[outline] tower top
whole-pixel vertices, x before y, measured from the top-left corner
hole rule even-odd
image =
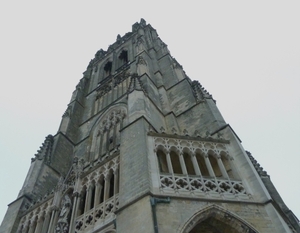
[[[97,51],[94,58],[91,60],[88,66],[88,68],[92,66],[99,61],[104,58],[115,49],[126,41],[130,39],[133,34],[138,32],[138,30],[147,26],[151,27],[151,29],[156,30],[152,28],[150,24],[147,25],[146,21],[142,18],[141,17],[140,22],[137,22],[132,25],[132,30],[131,32],[127,32],[124,36],[120,36],[122,35],[118,34],[116,40],[113,44],[109,45],[108,49],[106,51],[102,49],[102,48]]]

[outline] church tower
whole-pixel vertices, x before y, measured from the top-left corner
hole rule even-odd
[[[118,35],[116,41],[105,50],[100,49],[92,59],[72,95],[71,100],[62,118],[58,131],[55,135],[48,135],[32,161],[23,186],[16,200],[8,205],[8,209],[0,228],[0,233],[137,233],[141,232],[152,233],[285,233],[300,232],[299,221],[284,203],[267,174],[248,151],[245,151],[238,136],[221,115],[211,94],[197,81],[191,80],[170,52],[153,27],[142,19],[139,23],[134,24],[131,31],[122,36]]]

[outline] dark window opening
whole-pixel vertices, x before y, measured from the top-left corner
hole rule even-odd
[[[84,213],[85,204],[86,196],[86,190],[82,190],[84,191],[82,192],[80,198],[80,202],[78,212],[78,216],[79,216]]]
[[[210,155],[209,158],[210,162],[216,177],[222,177],[222,174],[220,169],[216,158],[212,155]]]
[[[196,175],[193,164],[191,158],[191,156],[189,154],[185,153],[183,153],[183,157],[185,162],[187,173],[190,175]]]
[[[104,200],[104,194],[105,184],[105,180],[103,179],[101,191],[100,196],[100,202],[98,203],[102,203]]]
[[[123,65],[128,63],[128,52],[124,50],[123,50],[120,55],[119,58],[121,61],[121,65]]]
[[[112,173],[110,180],[109,194],[109,198],[113,196],[114,194],[114,176]]]
[[[91,210],[94,206],[95,196],[95,186],[93,185],[91,189],[91,197],[90,208]]]
[[[183,174],[181,167],[180,161],[179,159],[179,155],[176,153],[172,151],[171,150],[170,154],[173,170],[173,172],[176,174]]]
[[[200,171],[203,177],[204,176],[208,176],[206,177],[210,176],[209,173],[208,169],[207,169],[204,157],[197,153],[196,156],[196,157]]]
[[[108,61],[104,67],[104,70],[106,74],[106,76],[110,75],[112,71],[112,62],[109,61],[109,63]]]
[[[165,173],[169,173],[168,167],[167,164],[166,154],[163,151],[159,150],[157,152],[159,166],[160,172]]]

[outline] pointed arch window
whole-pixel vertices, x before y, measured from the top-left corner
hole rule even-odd
[[[122,50],[122,51],[119,56],[118,58],[120,61],[120,66],[121,66],[128,63],[129,59],[128,61],[128,54],[127,50]]]
[[[92,161],[98,160],[100,161],[107,157],[108,157],[115,153],[119,151],[120,141],[120,131],[123,126],[123,121],[126,115],[126,110],[123,108],[114,108],[102,117],[100,119],[95,125],[95,129],[92,131],[90,141],[91,139],[91,147],[89,153],[89,160]]]
[[[77,233],[85,232],[89,229],[92,229],[96,224],[101,225],[105,224],[105,220],[110,221],[115,218],[115,212],[119,206],[118,196],[119,188],[119,156],[115,156],[115,157],[108,161],[98,168],[85,176],[82,181],[81,186],[82,186],[81,190],[77,190],[80,192],[80,199],[78,204],[76,208],[78,208],[77,214],[75,218],[75,228]]]
[[[214,173],[216,177],[222,177],[222,174],[218,164],[217,159],[214,155],[209,155],[208,157],[211,165],[213,169]]]
[[[191,175],[196,175],[194,167],[191,156],[189,153],[185,152],[183,154],[184,161],[186,168],[188,174]]]
[[[159,149],[157,152],[157,155],[159,164],[159,168],[161,173],[169,173],[167,161],[166,155],[163,150]]]
[[[199,153],[196,153],[196,157],[197,163],[201,172],[202,176],[207,177],[209,177],[209,172],[207,167],[205,163],[205,159],[204,156]]]
[[[173,172],[176,174],[183,174],[183,173],[180,161],[179,154],[173,151],[171,151],[170,154],[172,164]]]
[[[106,77],[110,75],[111,75],[112,71],[112,63],[113,62],[109,61],[105,64],[104,68],[105,74]]]

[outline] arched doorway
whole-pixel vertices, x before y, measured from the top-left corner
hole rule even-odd
[[[197,224],[189,233],[239,233],[238,231],[234,229],[230,226],[224,223],[213,217],[210,217],[205,220]]]
[[[216,205],[212,205],[194,214],[183,226],[178,232],[183,233],[260,233],[252,226],[248,223],[232,213],[226,210],[221,207]]]

